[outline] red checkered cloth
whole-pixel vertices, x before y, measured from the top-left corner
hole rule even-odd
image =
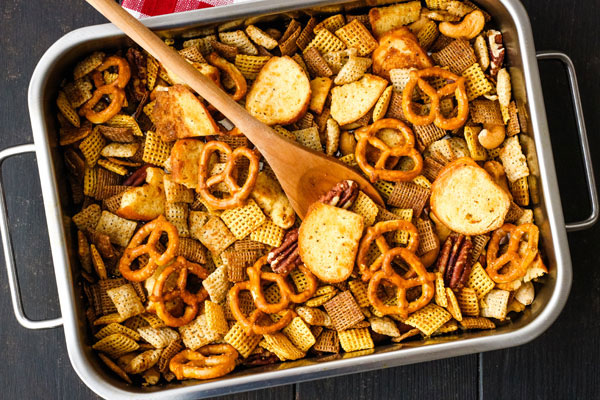
[[[124,8],[137,18],[143,18],[153,16],[180,12],[200,9],[225,5],[243,1],[245,0],[122,0],[122,7]]]

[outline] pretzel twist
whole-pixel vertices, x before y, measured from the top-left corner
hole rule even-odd
[[[262,266],[268,264],[267,256],[263,256],[252,266],[247,268],[248,281],[240,282],[233,286],[228,293],[228,298],[232,314],[248,334],[262,334],[276,332],[287,326],[295,314],[289,307],[291,303],[301,303],[311,298],[316,291],[318,283],[316,277],[303,265],[299,266],[300,271],[305,274],[308,284],[306,289],[300,293],[296,293],[283,275],[271,272],[261,271]],[[239,305],[239,293],[245,289],[251,292],[256,308],[247,318],[242,312]],[[262,288],[264,280],[273,282],[278,286],[281,297],[278,303],[268,303],[264,296]],[[274,314],[286,311],[276,323],[269,325],[259,325],[259,320],[267,314]]]
[[[247,89],[247,83],[245,78],[236,66],[225,59],[219,56],[216,52],[212,52],[207,58],[209,62],[220,70],[228,74],[234,83],[235,87],[235,92],[230,95],[233,100],[237,101],[242,99],[246,95]]]
[[[375,309],[385,315],[396,314],[403,318],[407,318],[408,314],[412,313],[420,309],[429,303],[434,294],[434,285],[435,275],[427,271],[416,254],[406,248],[398,247],[390,250],[385,253],[382,264],[382,268],[375,273],[369,282],[367,294],[369,300]],[[380,300],[378,295],[379,287],[384,281],[389,283],[396,287],[396,291],[397,305],[386,305]],[[391,265],[395,257],[401,257],[406,263],[410,267],[410,271],[403,277],[396,273]],[[406,299],[406,290],[412,288],[421,286],[421,294],[419,298],[410,302]],[[407,275],[414,275],[408,279]]]
[[[131,76],[131,72],[130,67],[126,59],[116,56],[110,56],[91,74],[96,88],[92,96],[79,110],[79,114],[86,117],[89,121],[95,124],[101,124],[107,121],[118,113],[121,109],[126,100],[126,95],[124,89],[129,81]],[[118,67],[118,75],[116,79],[109,84],[105,84],[100,73],[112,67]],[[94,108],[97,104],[105,95],[109,96],[111,100],[107,107],[100,111],[95,111]]]
[[[409,240],[406,249],[415,254],[419,247],[418,229],[410,222],[402,220],[393,220],[391,221],[382,221],[368,228],[360,243],[357,255],[357,262],[362,279],[366,282],[370,280],[375,272],[381,268],[385,255],[391,248],[383,235],[390,232],[404,231],[409,233]],[[371,265],[367,265],[367,257],[371,246],[374,240],[381,254]]]
[[[187,281],[188,273],[191,273],[204,280],[208,276],[208,272],[201,265],[190,262],[180,256],[176,261],[165,268],[159,275],[153,287],[150,298],[154,303],[154,308],[157,314],[167,326],[178,327],[188,324],[196,317],[200,303],[208,297],[208,293],[204,287],[194,294],[188,291],[187,287]],[[179,296],[186,305],[183,316],[175,317],[167,310],[166,303],[168,301],[173,300]],[[179,273],[177,281],[176,289],[166,293],[164,291],[166,281],[172,273]]]
[[[460,128],[466,123],[469,112],[468,99],[465,86],[465,78],[439,67],[432,67],[421,70],[414,70],[410,72],[410,78],[403,92],[402,103],[402,108],[404,115],[408,121],[415,125],[428,125],[433,123],[440,128],[447,130],[452,130]],[[412,97],[414,91],[417,86],[430,98],[430,110],[428,115],[418,115],[413,109]],[[457,116],[446,119],[441,111],[440,104],[441,98],[454,95],[457,101]],[[450,81],[445,86],[437,90],[425,79],[439,77]]]
[[[241,206],[249,196],[253,188],[257,178],[259,170],[259,156],[253,151],[246,147],[239,147],[234,150],[225,142],[215,141],[209,141],[203,148],[200,159],[199,172],[199,183],[197,191],[208,204],[215,209],[228,209]],[[227,162],[222,172],[213,176],[209,176],[210,172],[210,161],[212,154],[218,151],[227,155]],[[239,186],[236,181],[234,172],[236,161],[242,158],[247,158],[250,163],[247,177],[243,185]],[[211,193],[210,188],[222,182],[227,186],[230,196],[223,198],[217,198]]]
[[[379,120],[370,125],[356,131],[359,140],[356,146],[355,153],[356,159],[359,166],[373,183],[380,179],[389,181],[402,182],[411,180],[420,174],[423,167],[423,160],[420,152],[415,149],[415,140],[412,130],[403,122],[397,119],[388,118]],[[395,129],[402,136],[403,141],[400,145],[391,147],[382,140],[375,136],[381,129]],[[408,157],[412,159],[414,164],[411,170],[406,171],[386,169],[386,166],[389,160],[399,159],[401,157]],[[368,144],[379,150],[379,156],[374,166],[370,165],[367,158],[367,152]]]
[[[539,229],[536,225],[529,223],[518,226],[510,224],[506,224],[494,232],[490,241],[487,252],[487,264],[486,271],[492,280],[497,283],[508,283],[524,277],[530,264],[533,262],[538,252]],[[510,237],[507,252],[498,257],[500,240],[509,233]],[[520,249],[521,238],[526,234],[528,236],[525,248]]]
[[[238,354],[234,347],[228,344],[212,344],[201,347],[196,352],[189,349],[183,350],[177,354],[169,361],[169,370],[174,373],[179,380],[186,379],[201,379],[199,380],[211,379],[223,376],[232,371],[235,367]]]
[[[154,273],[158,266],[162,266],[167,264],[175,257],[179,244],[179,237],[177,229],[174,225],[167,221],[163,215],[161,215],[138,230],[132,238],[119,262],[119,270],[122,276],[130,281],[136,282],[140,282],[148,278]],[[150,258],[149,263],[142,268],[135,270],[130,269],[132,262],[143,254],[148,254]],[[158,252],[157,245],[163,233],[166,233],[168,237],[167,249],[162,253]],[[148,238],[145,244],[141,243]]]

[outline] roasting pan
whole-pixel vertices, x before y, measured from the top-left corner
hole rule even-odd
[[[0,151],[0,167],[5,159],[14,155],[32,152],[36,154],[62,316],[54,320],[32,321],[23,312],[11,244],[3,189],[0,180],[0,230],[15,315],[21,326],[30,329],[44,329],[63,325],[69,357],[77,374],[94,392],[106,398],[140,398],[187,399],[207,397],[445,358],[520,345],[537,337],[555,321],[567,300],[572,278],[572,268],[566,232],[590,228],[598,219],[598,201],[574,67],[568,56],[557,52],[545,52],[536,54],[529,20],[523,5],[517,0],[477,0],[478,4],[492,15],[496,26],[502,31],[507,49],[507,59],[513,81],[513,92],[521,113],[527,117],[527,127],[523,145],[537,187],[533,193],[535,219],[540,227],[541,244],[550,272],[539,287],[535,302],[518,318],[491,331],[470,332],[396,345],[379,346],[368,355],[363,352],[311,358],[239,371],[211,381],[185,381],[145,388],[128,385],[117,378],[103,366],[92,350],[80,288],[76,283],[77,259],[72,239],[73,231],[69,217],[72,213],[57,137],[54,102],[59,83],[82,55],[101,49],[113,49],[132,44],[115,26],[108,24],[87,27],[68,33],[49,48],[37,65],[30,82],[28,100],[34,143],[14,147]],[[563,217],[538,68],[537,59],[555,59],[563,62],[568,71],[592,210],[589,217],[583,221],[566,224]],[[247,17],[278,14],[298,10],[337,4],[349,5],[348,1],[298,0],[261,0],[251,2],[145,19],[144,23],[165,37],[177,37],[185,28],[202,26]]]

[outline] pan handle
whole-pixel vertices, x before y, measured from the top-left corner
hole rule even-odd
[[[8,216],[6,206],[6,202],[2,179],[2,164],[8,158],[13,156],[36,151],[34,144],[25,144],[5,149],[0,152],[0,233],[4,254],[9,286],[14,313],[19,324],[25,328],[35,330],[40,329],[53,328],[62,325],[62,318],[35,321],[28,318],[25,314],[22,302],[16,269],[9,229]]]
[[[599,204],[591,156],[589,147],[585,122],[582,107],[578,83],[575,68],[573,62],[567,54],[556,51],[542,51],[537,53],[537,60],[557,60],[562,62],[567,69],[575,114],[581,149],[584,162],[585,172],[591,206],[591,212],[588,218],[581,221],[570,223],[566,223],[566,230],[570,232],[588,229],[592,227],[597,221],[599,217]]]

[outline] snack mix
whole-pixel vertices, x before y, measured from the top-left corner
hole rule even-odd
[[[374,0],[363,6],[329,6],[314,12],[294,12],[277,21],[256,19],[187,31],[182,38],[164,40],[250,112],[285,138],[333,157],[366,175],[386,202],[378,205],[352,181],[341,181],[312,206],[301,222],[269,167],[247,137],[148,53],[134,47],[107,54],[98,51],[79,61],[60,89],[57,99],[59,134],[74,205],[79,211],[71,217],[77,232],[77,250],[93,347],[107,367],[130,384],[151,385],[174,380],[217,378],[238,369],[318,355],[373,352],[375,345],[391,344],[473,329],[492,329],[507,322],[534,301],[534,281],[548,272],[538,249],[538,230],[529,207],[536,202],[536,184],[524,153],[530,143],[523,106],[513,99],[501,32],[489,27],[490,16],[469,1],[432,0],[401,2]]]

